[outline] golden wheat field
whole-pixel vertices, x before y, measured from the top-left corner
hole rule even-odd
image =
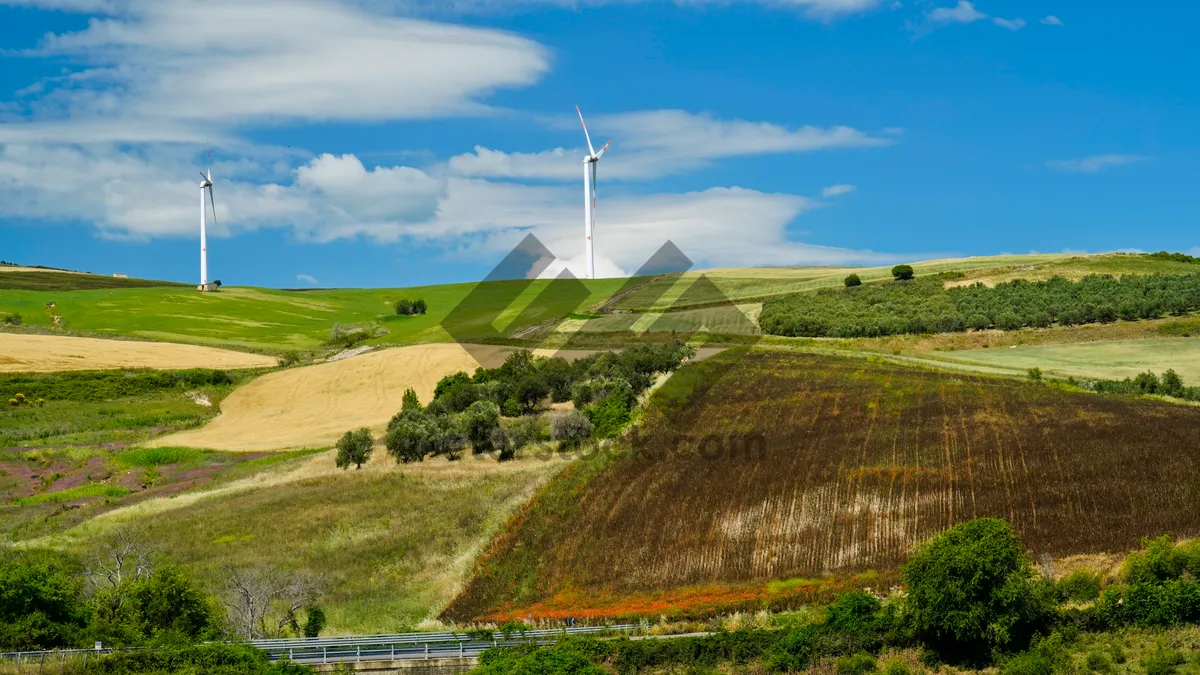
[[[234,391],[221,403],[222,413],[204,427],[158,438],[149,446],[183,446],[236,452],[267,451],[331,446],[345,431],[366,426],[378,432],[400,408],[404,391],[413,388],[424,403],[430,401],[436,384],[442,377],[460,370],[471,372],[479,365],[476,356],[488,360],[476,346],[472,348],[473,355],[456,343],[443,343],[411,346],[382,350],[345,359],[267,374]],[[502,354],[511,348],[495,347],[497,353]]]
[[[78,337],[0,333],[0,372],[46,372],[76,370],[95,370],[129,368],[148,368],[170,370],[197,368],[230,369],[276,366],[276,359],[267,356],[216,348],[170,343],[126,341]]]

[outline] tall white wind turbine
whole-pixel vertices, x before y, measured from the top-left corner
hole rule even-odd
[[[206,213],[208,204],[206,204],[206,191],[209,202],[212,206],[214,226],[217,222],[215,200],[213,193],[213,182],[211,176],[211,159],[208,166],[207,173],[201,173],[202,179],[200,186],[200,280],[199,290],[209,290],[207,250]]]
[[[580,109],[576,105],[577,113],[581,121],[587,142],[589,153],[584,160],[585,231],[586,278],[595,280],[594,253],[594,236],[596,201],[595,193],[597,164],[600,158],[611,144],[611,140],[598,152],[594,150],[583,118]]]

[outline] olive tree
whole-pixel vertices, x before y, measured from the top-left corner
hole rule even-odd
[[[361,469],[362,464],[368,461],[372,453],[374,441],[369,429],[365,427],[357,430],[346,432],[336,444],[337,452],[336,463],[338,468],[347,469],[352,463],[357,469]]]

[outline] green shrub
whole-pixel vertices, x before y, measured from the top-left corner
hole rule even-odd
[[[82,568],[75,559],[55,551],[33,549],[17,551],[0,551],[0,650],[7,651],[49,649],[72,646],[79,642],[86,624],[87,612],[83,599]]]
[[[911,669],[907,663],[900,659],[891,659],[886,662],[883,669],[883,675],[912,675]]]
[[[282,353],[278,359],[278,365],[285,368],[300,364],[303,359],[302,355],[297,350],[289,350]]]
[[[326,615],[323,609],[319,606],[314,606],[307,607],[306,614],[306,621],[304,627],[304,637],[311,638],[318,637],[326,624]]]
[[[1102,584],[1101,575],[1085,570],[1077,570],[1056,582],[1056,587],[1061,598],[1065,600],[1082,601],[1080,602],[1095,600],[1099,597]]]
[[[862,285],[861,278],[855,273],[850,273],[844,280],[844,286],[848,288]]]
[[[892,268],[891,273],[895,281],[906,281],[914,278],[914,272],[912,266],[905,264],[901,264]]]
[[[159,649],[115,652],[95,659],[89,666],[88,671],[100,675],[162,675],[169,673],[180,675],[309,675],[315,672],[310,666],[296,664],[286,661],[271,663],[265,653],[248,645],[208,644],[172,649]]]
[[[1043,374],[1040,368],[1034,367],[1028,369],[1027,374],[1029,379],[1036,382],[1040,382],[1043,378]]]
[[[1085,661],[1085,667],[1088,672],[1099,673],[1103,675],[1112,675],[1117,671],[1109,655],[1099,650],[1093,650],[1087,654]]]
[[[1178,666],[1186,663],[1187,659],[1183,654],[1171,648],[1160,640],[1156,645],[1155,651],[1140,659],[1140,664],[1145,669],[1146,675],[1172,675],[1177,672]]]
[[[994,650],[1009,650],[1022,647],[1044,622],[1050,611],[1049,599],[1033,580],[1033,569],[1011,527],[1002,519],[984,518],[960,524],[936,536],[913,554],[903,568],[902,575],[909,589],[908,603],[917,635],[945,660],[984,663]]]
[[[875,658],[869,654],[860,652],[853,655],[845,657],[840,657],[836,660],[835,671],[836,675],[863,675],[877,670],[877,664]]]

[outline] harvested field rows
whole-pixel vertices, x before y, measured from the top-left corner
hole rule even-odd
[[[125,341],[78,337],[0,333],[0,372],[46,372],[70,370],[94,370],[128,368],[145,368],[176,370],[196,368],[233,369],[276,366],[276,359],[267,356],[201,346],[156,342]]]
[[[1008,519],[1035,554],[1066,555],[1130,549],[1143,537],[1169,532],[1187,537],[1200,531],[1200,408],[1127,398],[1068,392],[1026,382],[927,371],[850,359],[758,351],[732,362],[719,380],[675,375],[692,389],[691,399],[667,385],[655,398],[671,406],[651,413],[631,456],[617,458],[585,480],[566,474],[546,489],[563,484],[571,500],[537,499],[482,563],[478,577],[448,613],[461,619],[509,608],[527,607],[567,590],[636,593],[673,588],[894,569],[916,543],[957,522],[988,515]],[[733,350],[690,368],[709,369],[737,357]],[[535,562],[522,551],[539,551]]]

